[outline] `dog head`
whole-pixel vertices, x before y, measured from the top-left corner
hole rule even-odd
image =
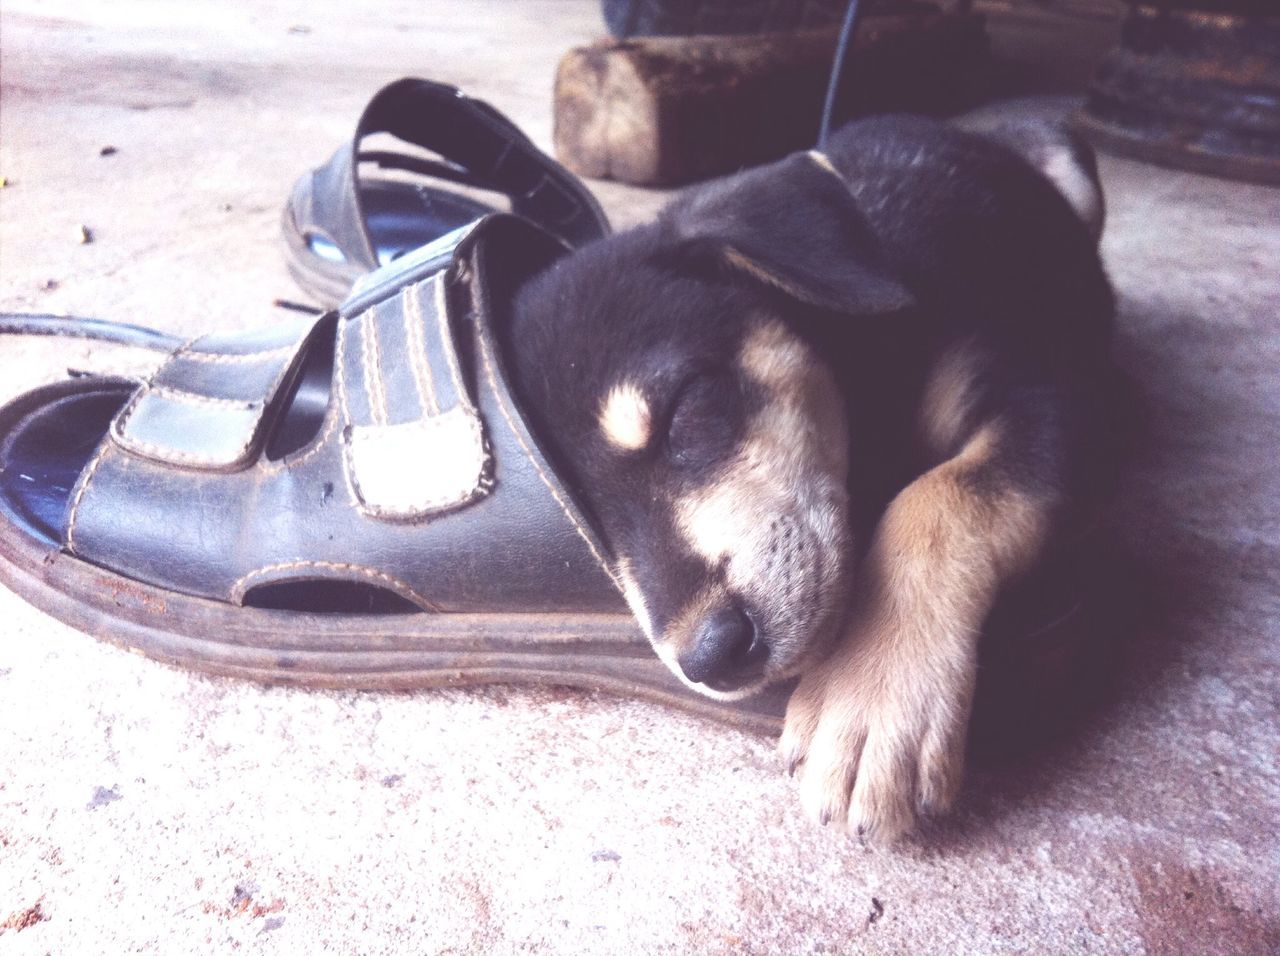
[[[843,612],[849,583],[848,438],[843,398],[828,364],[800,331],[807,321],[867,321],[910,305],[908,293],[883,269],[864,221],[838,178],[807,157],[800,156],[694,193],[665,212],[657,223],[592,244],[562,259],[522,290],[516,304],[510,351],[519,390],[558,466],[608,542],[627,601],[662,659],[687,683],[710,696],[734,698],[796,673],[826,646]]]

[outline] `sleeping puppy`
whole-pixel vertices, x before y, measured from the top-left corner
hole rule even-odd
[[[516,381],[559,466],[603,532],[629,605],[660,656],[686,684],[711,697],[734,698],[798,675],[780,747],[811,816],[886,843],[910,828],[918,815],[948,808],[960,784],[979,636],[1004,587],[1029,571],[1088,509],[1104,454],[1103,429],[1112,297],[1095,249],[1103,206],[1091,155],[1058,127],[1002,127],[982,136],[923,118],[887,117],[854,122],[834,136],[825,154],[804,153],[689,192],[652,223],[567,255],[521,291],[514,319]]]

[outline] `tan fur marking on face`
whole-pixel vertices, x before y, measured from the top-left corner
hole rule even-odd
[[[878,841],[890,842],[911,826],[919,812],[947,809],[959,786],[976,671],[976,646],[981,627],[1003,582],[1027,567],[1043,547],[1053,501],[1036,499],[1013,486],[993,486],[972,480],[1000,455],[1001,426],[993,421],[973,435],[958,455],[922,475],[895,498],[882,518],[860,577],[860,597],[847,631],[833,656],[806,677],[789,704],[782,748],[788,762],[804,762],[800,794],[812,816],[840,821]]]
[[[761,616],[757,621],[771,643],[771,678],[790,673],[832,633],[832,618],[844,606],[847,563],[847,433],[842,402],[832,376],[801,340],[776,321],[760,321],[749,331],[738,359],[744,374],[760,389],[762,401],[752,415],[737,454],[712,481],[677,503],[677,522],[689,547],[712,567],[721,569],[725,591],[744,601]],[[681,639],[672,627],[673,641]]]
[[[925,447],[938,458],[948,458],[961,446],[973,421],[973,415],[980,397],[979,381],[989,359],[985,352],[972,342],[965,342],[951,347],[940,356],[929,374],[920,408],[920,427]]]
[[[632,451],[644,448],[650,440],[652,429],[651,411],[648,403],[641,391],[631,383],[623,382],[613,387],[605,398],[599,417],[601,429],[609,442],[619,448]]]
[[[793,390],[803,384],[806,370],[814,361],[806,346],[779,322],[765,322],[753,327],[744,340],[739,359],[742,369],[759,384],[771,389]]]

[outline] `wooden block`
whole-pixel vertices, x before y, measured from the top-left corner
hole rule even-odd
[[[569,51],[560,62],[555,85],[554,145],[559,160],[580,175],[643,185],[673,185],[734,171],[814,145],[837,36],[835,28],[818,31],[747,36],[661,37],[606,41]],[[981,17],[972,14],[938,13],[906,16],[875,16],[862,21],[850,55],[841,97],[843,116],[896,111],[940,114],[963,108],[986,72],[987,46]]]

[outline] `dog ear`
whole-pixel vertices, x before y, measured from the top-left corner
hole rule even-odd
[[[797,300],[831,311],[860,315],[896,312],[916,304],[912,295],[890,271],[867,222],[838,174],[816,156],[798,153],[781,162],[742,173],[731,180],[701,188],[663,213],[662,222],[671,233],[673,254],[687,263],[716,263],[779,290]]]

